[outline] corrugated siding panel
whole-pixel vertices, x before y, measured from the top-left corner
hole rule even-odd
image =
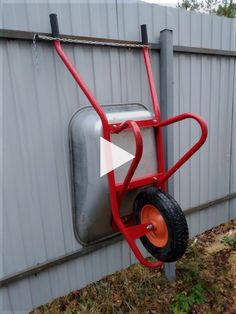
[[[4,58],[3,71],[4,75],[3,86],[3,155],[4,183],[3,242],[4,258],[2,275],[6,275],[36,264],[78,249],[80,245],[75,241],[72,227],[67,129],[70,118],[76,109],[88,103],[58,58],[50,45],[39,43],[36,48],[29,43],[13,41],[1,42]],[[135,1],[127,3],[115,1],[65,3],[41,2],[9,3],[4,5],[3,28],[45,32],[50,32],[48,13],[57,12],[62,33],[134,40],[140,40],[140,24],[147,23],[150,41],[159,42],[159,32],[164,28],[174,29],[174,44],[223,49],[236,49],[235,40],[236,28],[233,20],[188,12]],[[202,115],[208,123],[210,134],[206,145],[175,177],[175,195],[184,209],[229,193],[230,161],[230,149],[232,149],[231,169],[236,170],[235,160],[236,156],[235,147],[230,147],[231,120],[233,96],[233,59],[225,58],[176,55],[174,59],[174,113],[193,111]],[[36,277],[32,277],[11,285],[4,290],[3,309],[27,310],[74,289],[78,289],[136,261],[125,242],[121,242],[114,245],[41,273]],[[150,99],[142,57],[137,51],[73,46],[66,45],[65,49],[101,103],[142,102],[150,107]],[[229,203],[225,204],[191,215],[188,219],[192,235],[228,219]],[[198,130],[194,125],[184,122],[179,126],[175,126],[174,139],[175,160],[185,151],[198,135]],[[158,91],[160,91],[159,62],[159,54],[152,51],[152,62]],[[234,178],[231,171],[231,193],[236,189]],[[231,218],[235,207],[235,201],[231,201]],[[225,164],[224,168],[218,166]]]
[[[3,28],[40,32],[50,32],[50,24],[48,14],[57,12],[60,23],[60,32],[64,34],[70,34],[88,36],[108,37],[117,38],[117,29],[116,25],[117,21],[116,16],[116,7],[115,0],[102,0],[96,3],[95,1],[78,1],[69,3],[58,1],[44,1],[40,0],[35,3],[27,0],[23,2],[18,1],[6,3],[2,6],[4,11],[3,18]]]
[[[208,57],[176,55],[174,65],[174,108],[175,114],[185,111],[192,111],[198,113],[206,120],[209,130],[209,136],[206,144],[175,176],[174,181],[175,197],[180,203],[183,209],[198,205],[229,193],[231,134],[231,116],[233,92],[234,59],[214,57]],[[235,49],[235,21],[218,17],[191,13],[188,17],[187,22],[191,31],[187,30],[180,33],[180,44],[219,49]],[[229,219],[229,205],[228,202],[189,216],[188,220],[191,236]],[[199,134],[198,129],[192,123],[184,122],[174,128],[174,134],[175,160],[177,160],[196,139]],[[183,25],[185,20],[182,15],[187,14],[180,11],[179,13],[183,18]]]
[[[225,195],[229,193],[230,169],[231,135],[232,111],[234,67],[234,59],[227,58],[175,55],[174,76],[174,104],[175,114],[187,111],[193,111],[200,115],[206,120],[209,130],[208,140],[202,149],[185,164],[175,176],[175,197],[184,209],[199,205],[206,202]],[[196,141],[199,135],[198,127],[193,124],[195,123],[183,122],[175,126],[174,139],[175,161]],[[208,217],[202,213],[195,214],[189,217],[189,221],[191,232],[193,235],[205,228],[205,223],[208,222],[207,226],[212,226],[228,219],[229,211],[228,203],[227,203],[212,209],[212,217]]]
[[[119,38],[130,40],[140,40],[140,25],[146,23],[149,31],[149,40],[153,42],[159,42],[160,31],[166,28],[174,30],[173,36],[174,45],[181,45],[206,48],[226,49],[234,50],[236,46],[232,39],[235,34],[234,20],[215,16],[210,16],[203,14],[192,12],[187,12],[186,10],[160,6],[155,4],[146,3],[141,1],[131,1],[127,2],[118,0],[117,3]]]
[[[12,284],[6,288],[3,297],[3,310],[13,310],[18,314],[18,310],[25,312],[41,304],[43,304],[54,298],[64,295],[70,291],[79,289],[90,283],[94,282],[105,276],[113,273],[119,269],[126,268],[132,263],[129,257],[129,248],[125,242],[121,242],[108,247],[104,248],[99,251],[94,252],[89,255],[82,257],[78,260],[74,260],[64,264],[55,267],[47,271],[40,273],[36,276],[31,277]]]
[[[233,106],[232,115],[233,119],[232,132],[232,143],[231,162],[231,178],[230,189],[231,193],[232,193],[236,192],[236,61],[234,61],[234,93]],[[236,217],[236,199],[234,199],[230,201],[230,218],[232,219]]]

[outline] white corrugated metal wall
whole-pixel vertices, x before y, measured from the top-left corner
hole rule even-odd
[[[231,150],[231,161],[230,180],[230,192],[232,193],[236,191],[236,63],[235,61],[234,68],[234,84],[233,88],[234,92],[233,99],[232,118],[233,123],[232,124],[232,134],[231,139],[232,143]],[[235,218],[236,216],[236,199],[234,199],[230,201],[230,218]]]
[[[0,272],[2,277],[80,248],[73,235],[69,179],[69,164],[67,128],[71,116],[76,109],[87,104],[87,100],[78,89],[48,43],[38,43],[36,47],[26,42],[0,40],[0,48],[3,54],[3,171],[3,267]],[[193,111],[204,116],[209,126],[209,138],[203,149],[175,175],[174,186],[174,193],[183,208],[188,208],[236,191],[236,146],[231,133],[236,135],[236,128],[235,89],[235,58],[201,56],[174,54],[174,112]],[[139,24],[146,23],[148,27],[150,42],[159,42],[159,32],[165,28],[173,29],[174,45],[232,50],[236,48],[236,27],[235,20],[210,16],[139,2],[124,3],[115,1],[108,1],[80,3],[29,2],[4,4],[2,28],[43,32],[50,32],[48,13],[58,13],[61,33],[133,40],[140,40]],[[34,277],[17,282],[1,289],[4,310],[25,311],[67,292],[81,287],[106,275],[131,264],[135,259],[124,242],[120,242],[75,260],[43,272]],[[140,54],[136,51],[75,46],[66,46],[66,50],[101,103],[141,102],[150,106],[146,77]],[[188,219],[192,235],[236,216],[236,202],[232,199],[230,208],[229,202],[190,215]],[[176,159],[187,149],[199,132],[192,126],[190,130],[188,122],[174,128],[174,158]],[[158,89],[160,84],[159,69],[159,53],[152,52],[153,66]],[[234,115],[234,125],[232,125],[232,111]]]

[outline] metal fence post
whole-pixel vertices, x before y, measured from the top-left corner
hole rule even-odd
[[[173,34],[172,30],[165,29],[160,32],[160,74],[161,78],[160,80],[161,84],[160,99],[162,118],[163,119],[173,116],[174,112],[173,107],[174,106],[173,99]],[[168,128],[164,128],[163,132],[164,136],[164,145],[165,153],[166,169],[170,168],[171,165],[173,165],[173,127],[168,125]],[[169,263],[165,265],[165,272],[167,279],[171,281],[175,279],[175,263]],[[174,189],[173,179],[171,178],[168,182],[168,189],[169,193],[173,195]]]

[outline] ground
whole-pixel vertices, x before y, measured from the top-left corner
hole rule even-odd
[[[39,314],[43,313],[52,314],[62,313],[69,314],[91,313],[95,314],[102,313],[113,314],[111,313],[153,314],[157,313],[164,314],[170,313],[179,314],[191,313],[204,314],[213,313],[236,314],[236,219],[228,223],[219,226],[207,231],[191,240],[186,253],[182,259],[177,262],[177,280],[171,283],[167,282],[164,276],[163,270],[159,270],[147,269],[140,265],[134,265],[125,270],[120,271],[80,290],[75,291],[66,296],[58,298],[51,303],[42,306],[30,313],[35,314]]]

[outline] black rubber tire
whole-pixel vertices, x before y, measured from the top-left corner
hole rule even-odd
[[[184,214],[179,205],[171,195],[159,189],[151,187],[138,194],[135,200],[133,208],[134,216],[134,221],[137,225],[141,223],[140,218],[140,213],[142,209],[145,205],[150,204],[158,208],[159,211],[164,219],[167,226],[168,232],[168,241],[164,247],[158,247],[154,245],[150,242],[146,236],[140,238],[141,242],[150,254],[159,260],[165,262],[173,262],[181,258],[185,252],[188,244],[188,240],[189,236],[187,222]]]

